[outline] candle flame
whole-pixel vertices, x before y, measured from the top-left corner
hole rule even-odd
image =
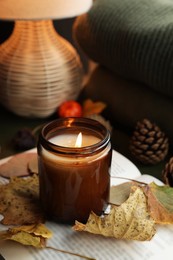
[[[77,137],[75,145],[75,147],[81,147],[82,145],[82,133],[80,132]]]

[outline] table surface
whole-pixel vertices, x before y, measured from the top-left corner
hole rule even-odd
[[[21,117],[14,114],[6,109],[2,106],[0,106],[0,116],[1,120],[0,129],[0,159],[4,158],[17,153],[17,152],[12,145],[12,139],[18,130],[24,128],[28,128],[33,130],[34,128],[47,122],[57,118],[57,115],[55,114],[50,117],[46,118],[31,118]],[[128,131],[124,131],[124,129],[118,128],[113,126],[112,136],[111,138],[113,150],[114,149],[119,152],[136,164],[136,165],[143,174],[150,174],[162,180],[162,171],[165,165],[166,161],[161,162],[156,165],[152,166],[143,165],[135,161],[132,157],[128,149],[129,145],[129,141],[130,135]]]

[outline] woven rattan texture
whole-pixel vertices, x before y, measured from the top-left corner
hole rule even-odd
[[[52,21],[17,21],[15,24],[14,30],[10,38],[0,46],[0,101],[3,105],[16,114],[28,117],[46,117],[52,114],[63,101],[71,99],[76,99],[81,89],[82,69],[79,57],[73,47],[55,31]]]

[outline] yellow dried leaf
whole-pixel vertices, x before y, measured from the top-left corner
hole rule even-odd
[[[113,237],[118,239],[137,240],[142,241],[149,240],[153,237],[156,232],[155,223],[152,218],[151,219],[147,210],[147,204],[146,197],[144,193],[140,187],[133,187],[134,191],[130,195],[128,199],[120,206],[112,206],[111,210],[109,214],[102,217],[98,216],[92,212],[89,217],[88,221],[85,225],[77,221],[76,220],[75,226],[72,228],[77,231],[86,231],[95,234],[99,234],[108,237]]]
[[[41,248],[45,247],[45,239],[41,237],[34,236],[31,234],[21,231],[22,232],[15,233],[17,234],[12,234],[10,238],[10,240],[11,240],[15,241],[24,245],[27,245],[32,246],[37,248]]]
[[[95,114],[99,114],[106,108],[106,104],[103,102],[94,102],[90,99],[88,99],[84,101],[83,106],[83,115],[84,117],[89,116]]]
[[[52,233],[44,224],[40,223],[39,224],[25,225],[11,228],[8,230],[12,233],[17,233],[21,231],[28,233],[33,234],[37,236],[41,236],[45,238],[50,238],[52,235]]]
[[[36,225],[32,224],[34,225],[26,225],[17,227],[9,228],[8,230],[0,232],[0,240],[12,240],[20,243],[24,245],[28,245],[33,246],[39,248],[45,247],[46,243],[46,239],[51,237],[52,236],[52,232],[48,230],[46,226],[44,224],[40,224]]]

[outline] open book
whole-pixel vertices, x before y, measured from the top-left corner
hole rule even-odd
[[[173,225],[165,226],[157,226],[157,232],[151,241],[140,242],[134,241],[119,240],[112,238],[107,238],[87,233],[88,232],[77,232],[72,230],[71,226],[58,224],[51,222],[47,222],[46,225],[53,233],[53,237],[49,239],[47,245],[59,249],[68,251],[93,258],[99,260],[159,260],[163,259],[172,260]],[[75,260],[84,259],[79,257],[47,249],[36,249],[32,247],[23,246],[17,243],[10,241],[0,241],[0,254],[7,260],[19,260],[17,259],[26,260]],[[112,176],[126,177],[132,179],[136,179],[147,182],[155,181],[157,184],[162,185],[160,181],[148,175],[141,176],[141,174],[136,166],[126,158],[114,150],[113,153],[111,175]],[[121,180],[111,177],[111,185],[119,184]],[[5,228],[1,224],[0,228]],[[0,163],[4,162],[3,159]]]

